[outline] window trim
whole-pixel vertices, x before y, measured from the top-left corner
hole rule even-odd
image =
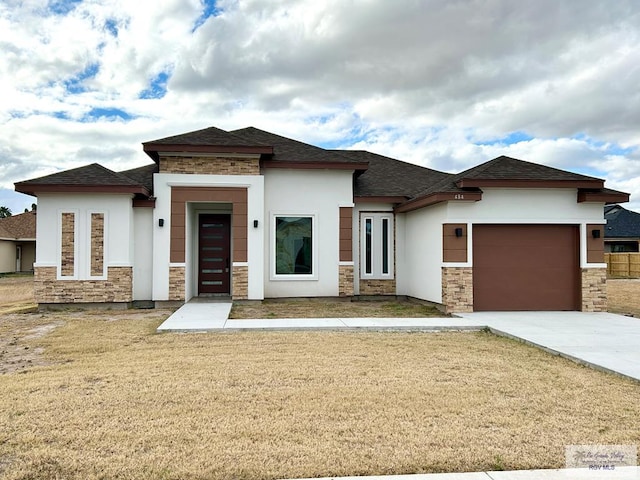
[[[292,213],[288,212],[271,212],[270,217],[271,232],[270,233],[271,244],[269,249],[270,261],[270,280],[279,281],[311,281],[318,280],[318,273],[319,265],[318,261],[317,216],[315,213]],[[311,237],[312,241],[311,262],[312,274],[276,274],[276,224],[277,218],[288,217],[311,218]]]
[[[361,212],[360,225],[361,234],[360,237],[360,278],[365,279],[375,279],[390,280],[394,279],[395,266],[394,243],[395,239],[394,214],[390,212]],[[367,255],[367,232],[366,227],[369,220],[371,223],[371,256],[370,261]],[[382,236],[383,228],[383,221],[387,221],[386,255],[383,256],[383,251],[384,241]],[[383,272],[385,258],[387,263],[388,273]],[[370,262],[371,268],[371,272],[366,272]]]

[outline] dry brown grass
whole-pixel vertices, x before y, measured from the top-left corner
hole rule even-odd
[[[630,314],[636,317],[640,317],[640,279],[607,279],[608,310],[615,313]]]
[[[33,275],[6,275],[0,277],[0,314],[9,313],[16,311],[20,311],[35,307],[34,291],[33,286]]]
[[[338,299],[323,298],[321,299],[311,299],[265,300],[259,303],[234,303],[230,316],[233,319],[282,318],[394,318],[400,317],[405,318],[442,317],[447,316],[433,305],[410,300],[347,301]]]
[[[44,336],[25,341],[31,348],[42,347],[52,364],[0,376],[0,476],[9,479],[261,479],[341,475],[358,475],[562,467],[565,444],[637,444],[640,440],[640,389],[637,384],[577,365],[527,346],[485,333],[315,332],[258,332],[206,334],[152,334],[167,313],[150,311],[27,315],[43,323],[65,322]]]

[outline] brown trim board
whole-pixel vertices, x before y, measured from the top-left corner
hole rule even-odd
[[[247,262],[247,188],[241,187],[171,187],[171,225],[170,262],[175,263],[185,262],[186,224],[186,202],[193,202],[232,203],[232,228],[233,262]]]

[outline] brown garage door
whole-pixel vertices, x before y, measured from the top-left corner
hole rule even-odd
[[[558,311],[579,309],[579,231],[577,226],[567,225],[473,225],[473,290],[475,311],[508,311],[541,310]]]

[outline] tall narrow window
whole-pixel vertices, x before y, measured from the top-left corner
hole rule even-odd
[[[394,272],[394,250],[393,246],[394,238],[393,217],[393,213],[370,213],[368,212],[361,217],[361,277],[372,279],[392,279]]]
[[[389,218],[381,218],[382,226],[382,233],[381,237],[382,247],[381,251],[382,267],[382,274],[389,274],[389,250],[388,246],[389,242],[388,240],[389,230],[388,228],[389,224]]]
[[[275,275],[304,275],[308,276],[314,274],[313,257],[313,217],[300,217],[275,216]]]
[[[365,274],[372,274],[372,218],[366,218],[365,221]]]

